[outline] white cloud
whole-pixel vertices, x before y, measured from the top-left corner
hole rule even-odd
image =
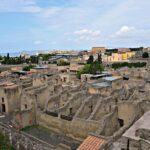
[[[135,31],[135,27],[123,26],[122,26],[119,31],[116,32],[116,35],[120,36],[126,34],[130,32]]]
[[[79,30],[77,30],[73,32],[74,37],[75,35],[75,40],[73,41],[77,42],[86,41],[91,41],[96,39],[101,36],[101,31],[99,30],[83,29]]]
[[[35,46],[36,45],[40,45],[43,44],[43,41],[37,40],[38,41],[34,41]]]
[[[53,15],[55,15],[61,11],[63,9],[56,7],[49,7],[51,8],[47,8],[43,9],[39,15],[41,18],[48,19]]]
[[[6,0],[2,0],[4,1],[0,2],[0,12],[17,12],[32,13],[38,13],[42,11],[42,8],[36,5],[36,1],[34,0],[12,0],[14,1]]]
[[[93,30],[84,29],[75,31],[74,32],[75,35],[81,35],[79,36],[83,35],[81,36],[87,36],[96,37],[101,35],[101,31],[97,30]]]
[[[40,7],[36,6],[24,6],[22,10],[22,12],[34,13],[38,13],[42,11],[42,9]]]
[[[20,12],[35,13],[24,17],[25,21],[18,20],[17,15],[15,21],[9,24],[13,27],[17,21],[21,21],[19,25],[25,28],[27,30],[21,30],[20,35],[23,31],[27,35],[27,31],[30,25],[34,30],[36,27],[36,31],[33,33],[28,36],[24,36],[27,40],[30,35],[31,40],[29,41],[33,41],[39,37],[44,41],[44,43],[42,46],[49,45],[47,46],[57,46],[60,48],[70,47],[71,48],[91,47],[97,45],[115,46],[121,45],[125,46],[129,44],[139,44],[139,41],[149,44],[150,35],[150,31],[146,31],[150,29],[150,24],[149,26],[150,18],[146,16],[149,12],[150,1],[146,0],[136,0],[136,2],[133,0],[110,0],[112,1],[100,0],[63,0],[63,3],[56,0],[6,0],[0,0],[0,12]],[[53,45],[51,42],[55,39],[59,44]],[[5,23],[5,18],[9,17],[7,16],[2,18],[1,22]],[[25,17],[27,17],[31,20],[28,22]],[[140,18],[143,18],[139,21],[136,21]],[[47,39],[49,39],[49,42],[45,42]],[[79,44],[75,44],[77,40]],[[14,33],[19,31],[14,30]],[[5,34],[10,35],[10,32]],[[4,45],[9,45],[8,43]]]

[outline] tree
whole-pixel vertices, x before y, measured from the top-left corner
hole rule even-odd
[[[66,61],[62,59],[56,64],[59,66],[66,66],[71,65],[69,64],[71,63]]]
[[[92,74],[96,74],[101,73],[104,69],[102,65],[97,61],[93,62],[90,66],[90,68],[89,73]]]
[[[32,63],[37,64],[38,62],[38,57],[33,55],[33,56],[30,57],[31,64]]]
[[[81,75],[84,74],[97,74],[101,73],[104,69],[105,68],[101,65],[103,64],[101,64],[97,61],[94,62],[90,64],[86,64],[79,72],[78,70],[77,77],[80,78],[81,78]]]
[[[3,58],[0,54],[0,60],[3,60]]]
[[[48,61],[52,56],[56,56],[53,54],[39,54],[39,57],[42,57],[43,61]]]
[[[87,64],[89,64],[93,63],[94,59],[93,55],[90,55],[88,61],[87,59]]]
[[[10,64],[10,57],[8,52],[6,57],[4,57],[4,64]]]
[[[144,52],[142,56],[144,58],[149,58],[149,56],[148,52]]]
[[[82,69],[77,72],[77,76],[80,80],[82,74],[88,74],[90,71],[89,72],[90,68],[90,64],[86,64]]]
[[[101,65],[102,63],[102,54],[100,52],[98,55],[98,61]]]
[[[31,65],[23,67],[23,71],[31,71],[29,70],[35,67],[35,65],[34,65]]]

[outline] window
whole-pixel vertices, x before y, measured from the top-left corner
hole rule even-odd
[[[64,82],[68,81],[67,80],[66,76],[65,78],[64,76]]]
[[[127,150],[131,149],[129,148],[130,146],[130,142],[128,138],[127,145]]]
[[[118,119],[119,125],[121,127],[125,126],[124,125],[124,120],[122,119]]]
[[[27,104],[23,105],[25,106],[25,109],[27,109]]]
[[[72,115],[72,108],[70,108],[70,115]]]
[[[4,98],[2,96],[2,103],[4,103]]]
[[[109,112],[111,112],[111,104],[109,107]]]

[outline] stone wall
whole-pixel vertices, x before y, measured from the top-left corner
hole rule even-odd
[[[118,123],[118,114],[117,107],[113,108],[115,110],[111,111],[113,112],[111,113],[106,116],[105,115],[104,123],[104,127],[101,133],[102,135],[106,136],[110,136],[114,134],[119,128]]]
[[[38,124],[39,124],[45,127],[53,130],[57,132],[61,132],[69,136],[71,136],[75,138],[84,138],[91,132],[96,132],[99,128],[99,131],[101,126],[99,122],[93,121],[89,121],[76,118],[71,121],[64,120],[57,117],[58,118],[45,114],[40,114],[39,112],[38,117]]]
[[[3,125],[4,124],[0,124],[0,132],[1,132],[6,136],[9,138],[10,144],[12,144],[15,149],[18,150],[53,150],[55,149],[54,146],[51,145],[30,135],[23,132],[20,132],[11,128],[11,127]]]
[[[123,120],[125,125],[126,125],[132,120],[133,120],[136,114],[136,109],[137,109],[136,105],[133,104],[133,102],[122,102],[118,104],[118,118]]]
[[[144,140],[140,140],[141,150],[149,150],[150,148],[150,143],[148,141]]]
[[[0,97],[1,95],[0,100],[0,112],[2,108],[1,109],[2,103],[5,105],[5,113],[10,114],[8,113],[12,113],[14,110],[18,109],[19,111],[20,107],[20,96],[21,90],[19,86],[15,86],[11,88],[7,88],[1,87],[0,90]]]
[[[14,125],[17,129],[21,129],[27,126],[32,125],[36,123],[35,113],[31,110],[26,111],[18,112],[14,113],[13,121],[11,121],[15,124]]]

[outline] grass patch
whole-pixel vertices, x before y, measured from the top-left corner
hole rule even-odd
[[[21,129],[20,131],[26,131],[30,130],[34,128],[38,128],[40,126],[38,125],[29,125],[31,126],[26,126],[26,127]]]
[[[10,145],[8,136],[4,136],[0,131],[0,150],[16,150]]]
[[[0,150],[15,150],[12,146],[8,146],[4,145],[5,146],[0,146]]]

